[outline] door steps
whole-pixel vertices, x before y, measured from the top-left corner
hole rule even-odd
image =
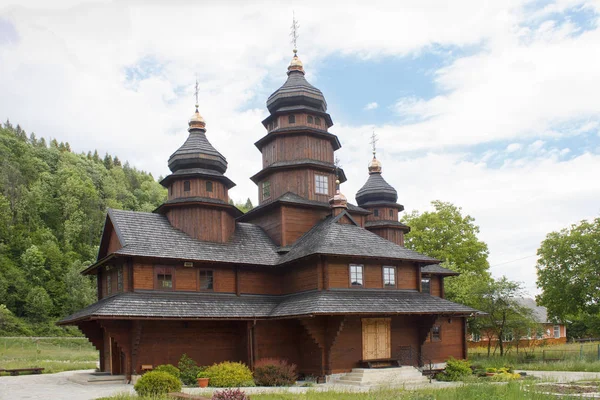
[[[118,384],[126,383],[126,375],[113,375],[107,374],[101,373],[103,374],[90,374],[87,380],[87,384],[113,384],[120,383]]]
[[[419,370],[411,366],[401,366],[403,367],[383,368],[378,369],[356,368],[351,372],[344,375],[331,381],[332,384],[360,386],[363,387],[388,386],[419,385],[428,383],[429,381]]]

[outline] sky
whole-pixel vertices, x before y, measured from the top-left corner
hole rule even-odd
[[[261,121],[268,115],[265,103],[268,96],[286,81],[286,69],[292,55],[289,33],[293,12],[299,22],[298,50],[309,82],[324,92],[334,124],[330,131],[338,136],[343,146],[336,154],[348,177],[341,190],[350,200],[367,179],[367,165],[371,158],[370,134],[378,134],[378,158],[382,161],[384,178],[396,188],[406,212],[430,210],[432,199],[455,203],[480,226],[480,238],[488,244],[492,275],[522,282],[531,296],[539,292],[535,284],[536,251],[546,234],[600,214],[600,1],[559,0],[553,1],[342,1],[281,2],[277,1],[13,1],[0,0],[0,120],[20,124],[27,132],[69,143],[76,153],[97,149],[102,156],[107,152],[156,177],[168,175],[167,159],[187,138],[187,121],[194,110],[194,83],[198,78],[200,112],[206,120],[208,140],[229,160],[227,176],[238,185],[229,193],[238,203],[249,197],[256,205],[257,188],[248,178],[261,169],[260,153],[253,144],[266,133]]]

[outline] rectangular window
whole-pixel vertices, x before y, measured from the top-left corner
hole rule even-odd
[[[123,268],[121,267],[120,266],[117,270],[117,290],[118,292],[122,292],[123,290]]]
[[[107,286],[106,291],[107,295],[110,295],[112,292],[112,279],[111,272],[109,271],[107,272],[106,281]]]
[[[295,124],[296,118],[295,120],[295,115],[289,115],[288,120],[289,124]]]
[[[175,285],[174,282],[174,268],[170,267],[154,267],[155,279],[155,290],[173,290]]]
[[[421,283],[422,289],[422,293],[426,293],[431,294],[431,283],[430,278],[422,278]]]
[[[308,116],[307,119],[307,123],[309,124],[313,124],[313,118],[312,116]]]
[[[211,270],[200,270],[200,290],[213,290],[213,271]]]
[[[319,194],[329,194],[328,187],[328,178],[327,176],[319,175],[315,175],[315,183],[316,193]]]
[[[190,187],[190,181],[184,181],[184,192],[189,192],[191,190]]]
[[[480,334],[478,333],[473,333],[472,336],[472,341],[475,342],[480,342],[481,338]]]
[[[555,338],[557,339],[560,338],[560,326],[558,325],[554,325],[554,330],[553,328],[554,332],[553,331],[554,335],[554,339]]]
[[[271,196],[270,181],[265,181],[264,183],[263,181],[262,187],[263,199],[268,198]]]
[[[362,287],[363,285],[363,265],[350,264],[350,280],[351,286],[356,287]]]
[[[394,213],[392,209],[389,210],[389,215],[390,217],[394,217]]]
[[[395,276],[396,268],[392,266],[384,266],[383,269],[383,274],[384,286],[387,287],[396,287],[396,278]]]
[[[211,181],[207,181],[206,184],[206,191],[209,192],[213,192],[213,182]]]
[[[379,211],[378,209],[374,209],[374,216],[377,217],[379,216]]]
[[[435,326],[433,326],[431,332],[431,341],[441,341],[441,327],[437,325]]]
[[[321,121],[319,117],[315,117],[315,125],[319,126],[321,125]]]

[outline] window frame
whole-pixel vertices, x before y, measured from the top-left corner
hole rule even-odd
[[[307,118],[307,124],[314,124],[314,118],[310,115],[308,115]]]
[[[471,338],[473,342],[479,342],[481,341],[481,337],[480,333],[475,333],[475,332],[471,334],[472,338]]]
[[[363,288],[365,283],[364,276],[364,264],[349,264],[349,286],[352,288]],[[353,282],[353,268],[356,268],[360,268],[360,284],[356,284],[356,286]],[[356,272],[356,277],[358,281],[358,269]]]
[[[123,267],[121,266],[117,268],[117,292],[122,292],[123,290]]]
[[[208,193],[212,193],[214,190],[214,185],[213,181],[206,181],[205,186],[207,194]]]
[[[262,198],[265,199],[270,198],[271,196],[271,188],[270,181],[267,180],[262,182]],[[267,190],[269,192],[266,194]]]
[[[112,294],[112,275],[111,270],[108,270],[107,268],[106,279],[106,287],[107,285],[106,291],[106,295],[109,296]]]
[[[288,124],[295,124],[296,122],[296,116],[293,114],[292,114],[288,116]]]
[[[374,209],[373,212],[373,216],[375,217],[379,217],[379,209]]]
[[[319,117],[315,117],[314,124],[317,126],[321,126],[321,119]]]
[[[393,209],[389,209],[389,217],[393,218],[394,216],[394,211]]]
[[[427,276],[421,278],[421,293],[426,293],[431,295],[431,277]],[[427,286],[428,290],[426,292],[424,289],[424,281],[427,281]]]
[[[190,192],[191,190],[191,182],[189,180],[185,180],[183,183],[183,191],[186,192]]]
[[[328,178],[330,178],[326,175],[321,175],[315,174],[315,193],[318,194],[325,195],[329,195],[329,182]],[[319,188],[325,190],[325,192],[319,191]],[[321,182],[318,181],[320,180]]]
[[[396,288],[397,286],[397,270],[396,266],[395,266],[386,265],[382,266],[382,278],[383,288]],[[386,269],[392,271],[393,275],[393,285],[387,285],[386,282]]]
[[[198,291],[214,292],[215,282],[215,277],[214,270],[210,269],[199,269],[198,272]],[[211,287],[209,288],[202,288],[202,273],[207,273],[210,272],[211,280]]]
[[[433,342],[441,342],[442,340],[442,329],[441,325],[433,325],[430,332],[430,341]],[[437,330],[437,335],[435,332],[436,328]]]
[[[154,276],[153,275],[154,285],[154,290],[167,291],[176,291],[176,281],[175,268],[171,266],[154,266],[153,272]],[[159,275],[171,275],[171,287],[160,286],[158,278]]]
[[[554,325],[553,328],[553,338],[555,339],[559,339],[561,334],[560,329],[560,325]],[[558,334],[557,336],[557,332],[558,330]]]

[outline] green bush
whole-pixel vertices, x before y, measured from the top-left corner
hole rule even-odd
[[[289,386],[294,384],[297,378],[296,368],[296,364],[289,364],[286,360],[271,358],[258,360],[255,364],[254,375],[256,384],[260,386]]]
[[[486,373],[496,373],[497,371],[497,369],[495,368],[493,368],[489,367],[491,368],[486,368]]]
[[[197,363],[186,354],[183,354],[178,363],[178,367],[180,372],[180,378],[185,385],[190,386],[196,386],[197,382],[196,378],[198,373],[203,369],[198,367]]]
[[[470,362],[466,360],[458,360],[451,357],[446,361],[446,367],[444,372],[436,375],[436,379],[446,381],[459,381],[464,379],[469,376],[473,373],[470,366]]]
[[[181,376],[180,370],[176,367],[170,364],[166,364],[164,365],[160,365],[155,368],[154,371],[159,371],[166,372],[172,375],[178,379],[180,379],[180,374]]]
[[[181,392],[181,381],[169,373],[161,371],[152,371],[143,375],[137,382],[134,387],[135,390],[139,396],[159,396],[164,395],[170,392]]]
[[[223,363],[213,365],[205,369],[206,377],[210,378],[209,382],[209,386],[214,387],[231,387],[254,386],[254,383],[252,373],[248,367],[244,364],[239,362],[221,362]]]

